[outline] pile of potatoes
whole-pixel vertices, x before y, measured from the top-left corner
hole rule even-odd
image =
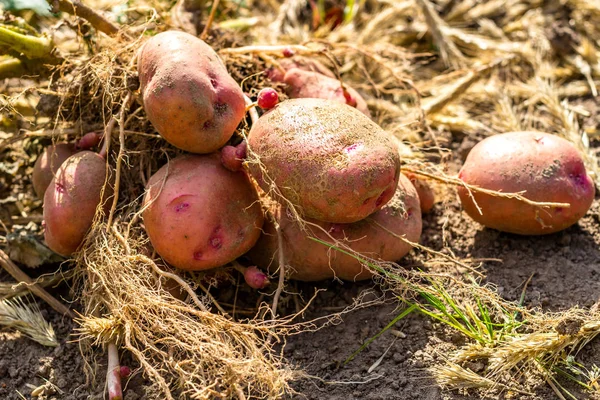
[[[246,97],[214,50],[203,41],[187,33],[168,31],[149,38],[137,55],[141,100],[149,120],[166,141],[187,153],[165,163],[148,181],[142,207],[144,227],[156,252],[170,265],[185,270],[206,270],[227,265],[243,255],[261,268],[276,271],[281,258],[285,260],[289,278],[308,281],[336,278],[352,280],[370,279],[373,272],[348,250],[379,261],[398,261],[410,251],[412,242],[419,242],[422,230],[421,214],[433,208],[434,196],[430,187],[414,175],[402,175],[397,141],[372,121],[365,100],[353,89],[343,84],[322,64],[305,58],[285,58],[278,67],[266,72],[271,80],[286,83],[288,100],[275,105],[254,122],[245,141],[231,141],[247,110]],[[589,209],[595,193],[593,183],[587,175],[580,154],[569,142],[552,135],[535,132],[521,132],[492,136],[474,147],[458,177],[468,184],[499,191],[522,192],[530,200],[569,203],[571,207],[547,209],[462,188],[458,191],[466,212],[479,223],[503,231],[529,235],[555,232],[574,224]],[[47,149],[36,164],[33,181],[36,192],[44,197],[45,238],[49,248],[67,257],[78,249],[91,226],[98,207],[107,211],[112,199],[112,178],[101,155],[88,150],[99,143],[82,139],[84,151],[77,151],[74,145],[60,144]]]

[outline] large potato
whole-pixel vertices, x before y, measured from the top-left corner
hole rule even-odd
[[[353,106],[367,116],[371,117],[367,104],[360,94],[355,90],[347,85],[345,85],[346,93],[344,93],[344,89],[340,81],[317,72],[308,71],[297,68],[293,68],[286,72],[283,80],[288,86],[286,93],[291,98],[318,98],[330,100]]]
[[[595,195],[594,184],[587,174],[580,154],[570,142],[555,135],[537,132],[512,132],[489,137],[477,144],[470,152],[459,174],[459,178],[469,184],[506,193],[525,191],[524,197],[539,202],[553,202],[570,203],[570,208],[541,208],[529,205],[515,199],[508,199],[480,193],[473,193],[475,200],[481,209],[482,215],[478,211],[466,188],[459,188],[460,199],[467,214],[481,224],[501,231],[525,235],[537,235],[557,232],[574,224],[585,214],[590,207]]]
[[[319,99],[296,99],[283,102],[260,118],[253,126],[249,134],[248,147],[260,157],[261,165],[251,161],[249,166],[253,175],[265,191],[270,192],[270,179],[275,184],[283,196],[297,206],[305,216],[326,222],[345,223],[355,222],[366,217],[382,207],[393,197],[400,174],[400,157],[395,144],[387,133],[355,108],[331,101]],[[268,177],[262,175],[265,170]]]
[[[57,143],[59,144],[48,146],[38,157],[34,166],[32,177],[32,183],[36,194],[39,198],[43,199],[45,193],[47,188],[54,177],[54,175],[58,170],[64,161],[77,152],[74,145],[69,143]]]
[[[276,220],[281,226],[285,261],[290,269],[290,278],[305,281],[314,281],[337,277],[341,279],[356,281],[371,278],[372,272],[355,258],[309,239],[309,235],[332,244],[333,242],[326,232],[337,240],[364,256],[385,261],[398,261],[410,251],[412,247],[394,235],[402,236],[413,242],[418,242],[422,231],[422,222],[418,196],[416,190],[405,176],[401,176],[396,192],[392,200],[381,209],[366,219],[349,224],[340,224],[320,222],[315,220],[309,220],[312,224],[317,224],[321,229],[307,225],[309,232],[302,231],[298,223],[290,219],[285,212],[274,214],[282,216]],[[263,267],[275,271],[278,267],[278,240],[273,221],[265,224],[264,232],[256,245],[248,254],[252,261]]]
[[[192,35],[183,32],[169,31],[154,36],[144,44],[138,56],[138,70],[144,107],[149,119],[160,134],[171,144],[186,151],[194,153],[210,153],[222,147],[230,138],[245,114],[245,103],[242,90],[228,73],[224,65],[211,47],[201,40]]]
[[[218,154],[211,155],[192,155],[180,156],[162,167],[149,180],[145,197],[143,216],[145,228],[155,250],[170,264],[183,270],[203,270],[225,265],[243,254],[253,246],[259,237],[264,220],[257,194],[248,177],[243,171],[233,172],[226,169],[222,164]]]
[[[91,227],[98,207],[101,203],[106,213],[110,206],[109,198],[112,198],[113,190],[111,183],[105,186],[106,176],[106,162],[102,157],[92,151],[82,151],[68,158],[61,166],[45,192],[43,214],[45,225],[45,240],[49,248],[61,255],[68,256],[77,250]]]

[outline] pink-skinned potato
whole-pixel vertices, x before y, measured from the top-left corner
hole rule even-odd
[[[317,72],[308,71],[296,68],[293,68],[286,72],[284,77],[284,81],[288,86],[286,92],[290,98],[318,98],[330,100],[350,105],[354,107],[367,116],[371,117],[367,104],[360,94],[346,84],[342,87],[341,82],[337,79],[326,76]]]
[[[95,217],[97,208],[101,204],[106,214],[109,210],[113,192],[112,181],[105,185],[107,179],[106,163],[104,159],[96,153],[89,151],[82,151],[68,158],[61,166],[45,192],[43,214],[45,225],[45,240],[48,247],[57,253],[67,257],[78,249],[92,225]]]
[[[250,171],[265,192],[270,193],[272,184],[277,187],[281,196],[298,208],[304,216],[322,221],[340,223],[351,223],[365,218],[385,205],[393,197],[400,174],[400,157],[395,143],[391,140],[391,136],[358,110],[346,105],[324,99],[293,99],[281,103],[265,114],[252,126],[248,139],[248,147],[260,159],[260,163],[250,160],[249,165]]]
[[[420,178],[416,175],[412,173],[403,171],[402,173],[409,179],[417,191],[420,201],[420,206],[422,214],[427,214],[432,210],[435,203],[435,193],[433,189],[428,182]]]
[[[77,152],[74,145],[70,143],[57,143],[59,144],[49,146],[39,155],[35,163],[32,176],[32,183],[36,194],[38,198],[43,199],[47,188],[54,177],[54,176],[64,161]]]
[[[216,53],[208,44],[192,35],[176,31],[167,31],[154,36],[145,43],[138,55],[138,69],[143,105],[149,119],[155,128],[166,141],[179,148],[192,153],[210,153],[217,150],[227,143],[245,114],[245,102],[242,90],[230,75]]]
[[[278,206],[273,214],[281,227],[284,256],[290,278],[303,281],[314,281],[335,278],[354,281],[369,279],[374,273],[354,257],[343,253],[310,239],[311,236],[336,246],[347,246],[362,256],[381,261],[398,261],[408,253],[413,247],[398,237],[403,237],[412,242],[419,242],[422,230],[422,223],[419,199],[416,190],[405,176],[401,176],[397,189],[392,200],[381,209],[364,220],[348,224],[327,223],[309,219],[306,225],[308,232],[301,229],[300,225]],[[273,272],[278,269],[278,240],[275,226],[272,221],[267,221],[260,239],[255,246],[247,255],[258,265]],[[331,237],[340,242],[336,244]],[[311,225],[316,224],[318,228]]]
[[[223,167],[219,154],[215,153],[210,155],[186,155],[177,157],[161,168],[151,177],[146,188],[143,216],[145,229],[155,250],[166,262],[179,269],[199,271],[222,266],[236,259],[250,249],[259,238],[264,218],[255,188],[244,171],[233,172]]]
[[[553,233],[564,229],[576,223],[589,210],[595,195],[594,183],[587,174],[580,152],[568,141],[555,135],[539,132],[510,132],[489,137],[477,144],[470,152],[459,174],[459,178],[469,184],[488,189],[509,193],[525,191],[523,196],[533,201],[544,202],[569,203],[569,208],[542,208],[527,204],[516,199],[509,199],[481,193],[471,192],[481,211],[481,215],[466,188],[459,188],[459,195],[465,212],[473,219],[487,227],[506,232],[524,235],[539,235]]]
[[[332,71],[319,61],[313,58],[309,58],[300,56],[294,56],[296,57],[279,60],[279,66],[270,68],[267,72],[267,77],[274,82],[284,82],[284,77],[286,72],[294,68],[297,68],[306,71],[319,73],[335,80],[336,76]]]

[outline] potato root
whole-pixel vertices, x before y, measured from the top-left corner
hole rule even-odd
[[[570,203],[570,208],[542,208],[526,204],[516,199],[501,198],[488,194],[473,192],[474,199],[481,209],[481,215],[465,187],[459,188],[459,195],[465,212],[472,218],[485,226],[506,232],[524,235],[537,235],[553,233],[564,229],[576,223],[589,209],[594,198],[595,191],[593,182],[586,172],[581,155],[571,143],[557,136],[539,132],[512,132],[489,137],[477,144],[470,152],[459,174],[459,178],[469,184],[492,190],[508,193],[525,191],[524,198],[539,202]]]

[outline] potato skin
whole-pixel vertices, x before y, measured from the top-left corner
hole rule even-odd
[[[92,151],[82,151],[68,158],[61,166],[45,192],[43,213],[45,225],[45,241],[49,248],[61,255],[68,256],[75,252],[82,242],[92,225],[98,205],[102,202],[105,212],[109,211],[113,190],[112,183],[104,186],[106,178],[106,162],[102,157]]]
[[[210,153],[222,147],[230,138],[245,114],[245,103],[242,90],[230,75],[214,50],[202,40],[184,32],[168,31],[154,36],[145,43],[138,55],[138,70],[144,107],[149,119],[160,134],[171,144],[186,151],[194,153]]]
[[[291,98],[320,98],[335,101],[344,104],[348,103],[341,84],[339,80],[321,74],[317,72],[308,71],[297,68],[292,68],[284,75],[284,81],[288,86],[286,93]],[[345,85],[348,93],[356,102],[355,108],[370,118],[371,114],[365,101],[359,93],[355,90],[347,85]]]
[[[316,72],[331,78],[335,79],[336,75],[327,67],[319,61],[313,58],[298,56],[291,58],[286,58],[279,60],[279,67],[273,67],[267,70],[267,77],[274,82],[283,82],[284,78],[286,72],[293,68],[296,68],[307,71]]]
[[[268,175],[279,189],[284,197],[300,208],[303,215],[322,221],[340,223],[350,223],[363,219],[385,205],[393,197],[400,174],[400,157],[394,143],[386,132],[356,109],[346,105],[322,99],[293,99],[281,103],[272,110],[266,113],[253,125],[249,134],[248,147],[258,156]],[[269,185],[258,164],[250,160],[249,165],[250,171],[265,191],[269,193]]]
[[[557,136],[539,132],[511,132],[489,137],[477,144],[470,152],[459,174],[459,178],[467,183],[484,188],[508,193],[513,192],[526,191],[525,198],[541,202],[562,202],[571,204],[570,208],[541,209],[513,199],[500,198],[480,193],[473,193],[476,201],[483,212],[481,216],[465,188],[459,188],[459,195],[464,209],[469,216],[485,226],[506,232],[524,235],[539,235],[557,232],[575,224],[587,211],[591,205],[595,194],[594,183],[587,174],[580,154],[570,142]]]
[[[428,182],[420,178],[416,175],[412,173],[403,171],[402,173],[409,179],[417,191],[419,198],[421,211],[424,215],[428,213],[432,210],[435,203],[435,193],[433,189]]]
[[[413,242],[418,242],[422,231],[422,222],[418,196],[416,190],[405,176],[401,176],[397,189],[392,200],[380,210],[363,220],[349,224],[326,223],[313,220],[308,221],[318,225],[335,238],[359,253],[383,261],[397,261],[403,257],[411,250],[412,247],[380,227],[379,224],[395,234],[406,238]],[[291,271],[290,278],[303,281],[314,281],[335,278],[355,281],[369,279],[373,273],[353,257],[333,250],[308,238],[307,233],[302,231],[298,224],[292,220],[283,212],[282,217],[277,220],[281,227],[283,236],[285,261]],[[278,243],[276,230],[272,221],[266,221],[264,232],[256,245],[247,255],[262,268],[268,268],[274,272],[278,267]],[[331,239],[320,229],[307,225],[311,235],[321,240],[332,243]]]
[[[43,200],[45,192],[51,181],[63,162],[77,152],[74,145],[69,143],[57,143],[59,144],[49,146],[39,155],[35,163],[32,176],[32,183],[37,197]]]
[[[226,169],[221,163],[220,156],[216,153],[209,155],[185,155],[176,158],[156,172],[148,182],[144,199],[143,219],[146,231],[155,250],[162,256],[164,260],[175,267],[186,270],[205,270],[225,265],[243,254],[252,247],[259,238],[264,219],[256,191],[244,171],[233,172]]]

